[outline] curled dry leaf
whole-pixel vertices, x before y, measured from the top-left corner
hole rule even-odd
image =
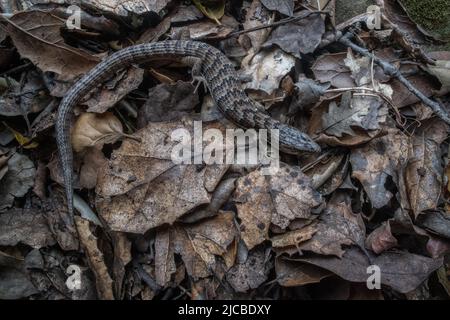
[[[238,26],[238,22],[231,16],[226,15],[221,18],[221,24],[219,25],[215,22],[202,20],[198,22],[191,24],[188,26],[179,27],[175,27],[172,29],[174,34],[186,36],[190,39],[195,40],[199,40],[220,38],[225,37],[235,30]]]
[[[397,246],[398,244],[397,239],[392,235],[391,230],[390,223],[383,223],[382,225],[370,233],[366,240],[366,246],[371,250],[377,254],[379,254],[384,251],[386,251]]]
[[[312,223],[312,224],[300,229],[287,232],[280,235],[275,236],[271,238],[272,246],[274,248],[280,248],[293,246],[297,247],[301,243],[312,238],[317,231],[316,223]]]
[[[98,114],[86,112],[81,115],[74,124],[71,136],[73,148],[76,152],[80,152],[89,147],[97,147],[101,148],[103,144],[115,142],[124,136],[129,136],[123,133],[123,128],[119,119],[109,112],[102,114]]]
[[[311,209],[320,205],[322,201],[320,194],[311,187],[311,183],[308,177],[302,173],[298,167],[292,167],[284,164],[276,175],[267,176],[263,175],[261,170],[257,170],[237,180],[236,190],[234,196],[239,217],[241,221],[241,235],[247,247],[251,249],[268,238],[268,231],[271,223],[284,229],[288,226],[291,221],[297,218],[309,219],[311,215]]]
[[[275,270],[277,278],[277,282],[282,286],[287,287],[293,287],[300,286],[313,283],[318,283],[323,279],[333,274],[331,272],[315,266],[309,264],[296,262],[283,259],[283,257],[278,257],[275,261]]]

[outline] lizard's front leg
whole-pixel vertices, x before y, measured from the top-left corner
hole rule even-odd
[[[191,84],[195,85],[195,89],[194,92],[197,92],[198,88],[202,83],[206,92],[208,88],[207,83],[205,79],[202,75],[201,73],[202,63],[202,59],[196,57],[188,56],[189,57],[184,57],[181,59],[182,63],[192,68],[191,70],[192,80]]]

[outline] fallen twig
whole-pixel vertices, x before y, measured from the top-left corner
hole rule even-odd
[[[316,14],[322,14],[329,15],[329,11],[322,11],[318,10],[316,11],[309,11],[298,16],[290,17],[281,20],[276,22],[244,30],[236,31],[229,34],[223,37],[220,37],[220,40],[228,39],[229,38],[239,36],[239,35],[251,32],[257,31],[262,29],[274,27],[286,24],[292,22],[307,18],[311,15]]]
[[[408,81],[395,66],[386,61],[381,59],[372,53],[367,49],[358,45],[351,41],[351,39],[354,35],[350,31],[343,36],[339,40],[339,42],[349,47],[356,52],[373,60],[376,64],[380,66],[387,75],[397,78],[399,82],[403,84],[406,88],[420,99],[426,106],[430,107],[437,116],[450,125],[450,116],[439,103],[430,99],[421,92]]]

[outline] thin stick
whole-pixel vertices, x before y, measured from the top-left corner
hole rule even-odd
[[[353,36],[352,32],[347,33],[339,39],[339,42],[349,47],[356,52],[364,56],[371,58],[375,63],[381,67],[386,74],[391,76],[397,78],[399,82],[403,84],[409,91],[415,95],[427,106],[431,108],[436,115],[449,125],[450,123],[450,118],[448,114],[440,104],[430,99],[421,92],[408,81],[395,66],[386,61],[382,60],[365,48],[357,45],[350,40]]]
[[[324,14],[329,15],[329,11],[322,11],[319,10],[315,11],[310,11],[306,13],[303,15],[292,17],[286,18],[276,22],[265,25],[260,26],[244,30],[238,31],[233,32],[223,37],[220,37],[221,40],[226,39],[237,36],[247,33],[260,30],[262,29],[274,27],[286,24],[292,22],[300,20],[308,17],[313,14]]]

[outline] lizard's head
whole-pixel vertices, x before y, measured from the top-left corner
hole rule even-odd
[[[312,152],[310,153],[320,152],[321,149],[319,145],[306,134],[302,132],[297,129],[285,124],[278,125],[279,133],[279,147],[280,151],[290,154],[297,155],[301,154],[305,152]]]

